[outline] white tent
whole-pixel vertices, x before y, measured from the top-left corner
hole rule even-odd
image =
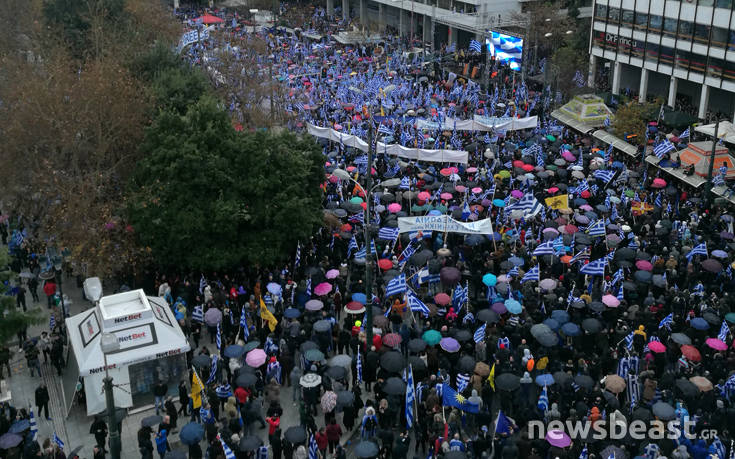
[[[105,410],[105,399],[101,389],[106,367],[115,384],[114,394],[116,406],[125,408],[134,406],[133,397],[139,393],[149,392],[154,378],[165,378],[167,372],[182,365],[173,365],[166,360],[181,360],[190,347],[170,308],[162,298],[146,297],[143,290],[134,290],[101,298],[97,306],[67,319],[66,324],[72,351],[69,356],[76,361],[79,377],[84,378],[88,416]],[[120,344],[120,350],[106,356],[101,352],[100,339],[103,331],[116,335]],[[131,385],[131,367],[138,367],[147,362],[144,374],[150,374],[151,378],[136,378]],[[64,389],[67,409],[71,408],[74,392],[66,383]]]
[[[717,137],[725,142],[731,143],[735,144],[735,125],[729,121],[720,121],[717,131]],[[703,133],[713,138],[715,129],[715,125],[713,122],[712,124],[702,125],[695,127],[695,132]]]

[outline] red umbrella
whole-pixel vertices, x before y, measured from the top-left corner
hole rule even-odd
[[[205,24],[213,24],[222,23],[225,21],[224,20],[218,17],[208,14],[204,14],[206,15],[200,16],[201,17],[195,19],[195,22],[199,22]]]
[[[344,308],[346,313],[351,314],[359,314],[365,312],[365,306],[362,304],[356,301],[350,301]]]
[[[657,341],[652,341],[648,343],[649,350],[650,350],[655,353],[661,353],[665,352],[666,348],[661,342]]]
[[[390,347],[395,347],[399,345],[402,341],[402,337],[399,335],[395,333],[390,333],[385,335],[382,339],[383,344]]]
[[[392,269],[393,265],[392,261],[389,259],[381,259],[378,261],[378,265],[382,270],[386,271],[390,269]]]
[[[683,345],[681,348],[682,355],[683,355],[689,360],[693,362],[697,362],[701,361],[701,355],[697,348],[691,345]]]
[[[451,302],[451,300],[450,296],[445,293],[438,293],[434,298],[435,302],[440,305],[445,306]]]

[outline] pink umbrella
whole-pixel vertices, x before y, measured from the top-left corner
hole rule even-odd
[[[436,303],[440,305],[445,306],[451,302],[451,300],[450,296],[445,293],[440,293],[436,295],[435,295],[434,299]]]
[[[568,151],[565,150],[562,154],[561,157],[567,161],[575,161],[576,159],[572,153]]]
[[[571,443],[571,439],[566,433],[561,430],[549,430],[545,438],[550,445],[560,448],[564,448],[568,447]]]
[[[345,169],[349,172],[352,172],[356,170],[356,167],[354,166],[349,166]]]
[[[401,211],[401,205],[397,203],[392,203],[388,205],[388,211],[391,213],[396,213],[400,211]]]
[[[305,309],[309,311],[317,311],[322,309],[324,305],[322,301],[316,299],[312,299],[312,300],[307,301],[305,305]]]
[[[609,307],[614,308],[618,306],[619,306],[620,302],[615,296],[609,294],[603,296],[602,299],[603,304],[604,304]]]
[[[534,170],[534,166],[533,165],[525,164],[522,167],[523,170],[527,172],[533,171]]]
[[[459,193],[464,193],[467,189],[465,186],[461,185],[457,185],[456,187],[455,185],[455,190]]]
[[[428,192],[424,191],[420,192],[419,191],[418,198],[421,201],[427,201],[430,197],[431,196]]]
[[[727,349],[727,344],[717,338],[709,338],[706,340],[706,344],[711,348],[718,351],[722,351]]]
[[[250,367],[257,368],[261,366],[265,363],[267,355],[263,349],[254,349],[247,354],[246,358],[246,362]]]
[[[648,271],[652,271],[653,266],[652,265],[649,261],[643,260],[640,260],[636,261],[636,266],[639,270]]]
[[[440,170],[440,174],[443,176],[447,177],[452,174],[452,172],[450,168],[444,168]]]
[[[665,352],[666,348],[661,342],[657,341],[652,341],[648,343],[649,350],[650,350],[655,353],[661,353]]]
[[[471,189],[472,193],[477,194],[481,193],[482,192],[482,188],[480,187],[475,187]]]
[[[588,204],[584,204],[579,207],[582,210],[588,211],[592,211],[594,209]]]
[[[667,183],[666,182],[664,179],[659,178],[655,178],[652,183],[651,186],[651,187],[656,188],[661,188],[665,187]]]
[[[325,282],[317,285],[314,289],[314,293],[318,296],[326,295],[327,294],[332,290],[332,285],[329,283]]]
[[[448,169],[453,173],[455,174],[459,172],[459,169],[455,166],[450,166]]]
[[[331,175],[329,178],[330,183],[335,183],[335,184],[339,182],[340,181],[339,177],[335,176],[336,175]]]
[[[470,167],[465,171],[468,173],[476,173],[478,169],[475,167]]]
[[[326,276],[327,279],[334,279],[338,277],[339,277],[339,270],[335,269],[330,269],[332,270],[327,271]]]
[[[445,192],[440,194],[440,198],[443,200],[449,200],[453,198],[453,195],[450,193]]]
[[[519,190],[515,190],[511,191],[511,196],[515,198],[519,199],[523,197],[523,193]]]
[[[555,193],[559,191],[559,188],[557,187],[552,187],[546,190],[549,194],[551,194]]]

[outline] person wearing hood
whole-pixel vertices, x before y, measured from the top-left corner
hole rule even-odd
[[[708,459],[709,455],[708,451],[708,447],[704,439],[699,439],[696,444],[692,448],[692,455],[693,459]]]

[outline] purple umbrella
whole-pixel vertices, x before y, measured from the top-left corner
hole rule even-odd
[[[493,311],[500,315],[501,315],[507,312],[507,309],[504,303],[494,303],[491,308]]]
[[[454,286],[460,281],[461,277],[461,273],[457,268],[453,267],[443,267],[440,271],[440,279],[443,285],[450,287]]]
[[[460,344],[456,339],[449,337],[444,337],[440,342],[440,347],[444,350],[452,353],[457,352],[460,348]]]
[[[22,442],[23,438],[22,436],[12,433],[4,433],[0,438],[0,449],[6,450],[18,446]]]
[[[339,277],[339,270],[335,269],[330,269],[332,270],[327,271],[326,276],[327,279],[334,279],[338,277]]]
[[[724,231],[720,233],[720,237],[723,239],[731,240],[735,238],[735,236],[733,233],[725,231]]]
[[[564,448],[568,447],[571,443],[571,439],[566,433],[561,430],[549,430],[545,438],[550,445],[560,448]]]
[[[204,320],[206,324],[212,327],[216,327],[221,321],[222,317],[222,312],[218,309],[213,307],[206,312],[204,316]]]
[[[543,280],[539,283],[539,287],[543,290],[547,290],[548,291],[552,290],[556,287],[557,283],[554,279],[548,278]]]
[[[713,257],[725,259],[728,258],[728,254],[725,251],[721,250],[715,250],[711,252]]]
[[[324,305],[323,305],[322,301],[314,299],[307,301],[305,305],[305,309],[311,311],[318,311],[322,309]]]

